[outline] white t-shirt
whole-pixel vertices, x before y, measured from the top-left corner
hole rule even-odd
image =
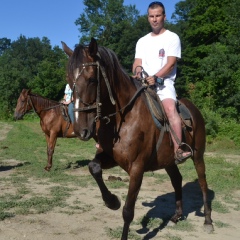
[[[70,84],[66,84],[65,91],[64,92],[66,95],[66,99],[65,99],[67,103],[71,98],[72,94],[72,91],[69,85]]]
[[[174,56],[181,59],[181,45],[180,40],[177,34],[167,30],[165,32],[157,36],[151,36],[151,32],[138,40],[136,47],[135,58],[142,59],[142,66],[145,71],[151,76],[157,73],[167,62],[167,56]],[[176,77],[176,72],[177,66],[176,64],[171,73],[164,77],[164,79],[170,79],[174,81]]]

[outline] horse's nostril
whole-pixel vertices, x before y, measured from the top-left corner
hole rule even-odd
[[[86,138],[88,131],[87,129],[83,129],[80,135],[82,139],[83,138]]]

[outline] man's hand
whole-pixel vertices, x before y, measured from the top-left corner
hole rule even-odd
[[[154,76],[150,76],[146,78],[146,82],[147,81],[149,85],[154,85],[155,83],[155,77]]]

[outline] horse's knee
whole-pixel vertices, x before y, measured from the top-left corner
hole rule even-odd
[[[54,149],[50,148],[48,148],[47,151],[48,155],[53,155],[54,151]]]
[[[94,162],[96,161],[91,161],[88,165],[90,173],[95,177],[100,176],[102,176],[102,169],[100,163]]]

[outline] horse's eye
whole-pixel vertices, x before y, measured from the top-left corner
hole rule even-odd
[[[98,81],[94,78],[93,77],[89,78],[89,83],[96,83]]]

